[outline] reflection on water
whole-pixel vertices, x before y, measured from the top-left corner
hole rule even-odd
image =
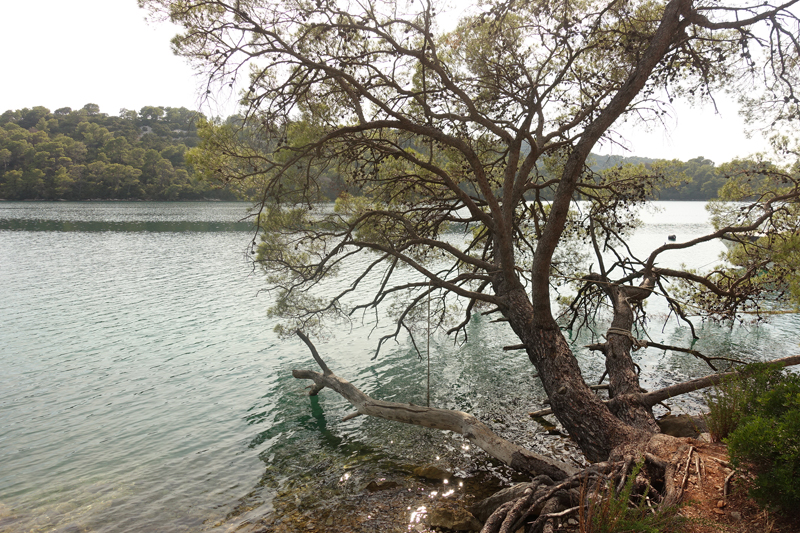
[[[330,390],[312,398],[290,370],[315,366],[301,341],[276,339],[265,313],[270,298],[242,254],[250,238],[246,204],[70,203],[0,203],[0,475],[0,531],[221,531],[262,521],[274,530],[301,531],[312,521],[322,527],[340,520],[362,520],[381,531],[378,516],[362,510],[385,504],[410,525],[427,511],[427,501],[477,492],[486,480],[510,480],[510,474],[459,436],[362,417],[341,421],[353,408]],[[499,433],[541,453],[580,458],[573,444],[533,423],[526,413],[541,406],[543,390],[524,354],[501,350],[515,341],[507,327],[478,316],[468,325],[469,343],[460,347],[447,338],[432,339],[432,405],[472,412]],[[425,368],[408,344],[396,345],[372,362],[371,323],[353,325],[345,336],[315,342],[331,368],[375,398],[425,404]],[[800,315],[783,315],[768,323],[730,330],[710,323],[697,325],[701,339],[693,347],[709,355],[750,360],[795,354]],[[702,205],[676,202],[666,220],[654,219],[635,236],[635,253],[660,245],[671,232],[683,241],[704,230]],[[635,353],[647,389],[709,372],[703,363],[682,354],[646,349]],[[662,318],[654,305],[651,339],[666,344],[689,346],[690,334],[685,326]],[[571,339],[587,380],[599,380],[603,362],[583,347],[590,338],[586,332]],[[440,465],[454,474],[449,484],[421,482],[410,474],[420,464]],[[720,253],[712,242],[707,252],[665,259],[702,266]],[[371,493],[364,488],[375,482],[397,484],[395,491]],[[698,409],[698,396],[673,404],[673,409]]]
[[[243,222],[219,222],[186,221],[180,222],[168,221],[164,222],[144,221],[119,222],[42,220],[36,219],[34,220],[0,220],[0,230],[21,231],[70,232],[147,232],[151,233],[164,232],[219,232],[246,231],[253,228],[253,223]]]
[[[255,227],[249,204],[233,202],[187,203],[172,204],[157,202],[88,202],[84,203],[50,202],[0,202],[0,231],[89,232],[214,232],[248,231]]]
[[[414,530],[418,524],[423,524],[427,516],[427,506],[421,506],[414,510],[411,514],[409,518],[408,529],[410,531]],[[410,506],[408,509],[411,510]]]

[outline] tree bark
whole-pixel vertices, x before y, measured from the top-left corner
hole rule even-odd
[[[615,416],[604,403],[587,385],[574,355],[555,321],[551,318],[546,325],[533,324],[533,308],[522,288],[505,294],[510,303],[503,311],[511,326],[526,348],[530,360],[536,368],[555,415],[579,446],[588,460],[593,462],[604,461],[616,446],[622,443],[647,438],[649,432],[625,423]]]
[[[606,359],[606,368],[609,379],[609,394],[610,398],[621,397],[620,401],[610,404],[611,412],[625,423],[648,432],[659,432],[651,407],[634,401],[627,401],[623,399],[640,392],[641,388],[636,366],[631,356],[631,350],[636,347],[632,332],[634,321],[634,306],[649,296],[655,283],[655,276],[651,275],[645,278],[639,287],[622,286],[606,283],[601,285],[613,303],[613,319],[607,334],[607,340],[604,352]]]
[[[614,415],[604,403],[585,383],[576,360],[561,332],[557,329],[533,331],[527,343],[529,358],[538,370],[540,378],[550,400],[553,411],[558,419],[576,441],[588,460],[594,462],[606,460],[614,448],[623,443],[647,438],[648,432],[625,423]]]

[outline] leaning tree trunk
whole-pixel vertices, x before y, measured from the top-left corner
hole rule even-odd
[[[607,340],[599,349],[605,356],[606,371],[609,379],[609,397],[621,399],[610,406],[612,413],[624,423],[648,432],[659,432],[651,407],[633,400],[641,390],[638,372],[631,355],[631,349],[638,349],[638,342],[632,335],[634,319],[634,305],[639,303],[650,295],[655,284],[655,276],[651,275],[646,277],[639,287],[613,285],[605,279],[601,286],[611,300],[613,308],[613,319],[607,333]]]
[[[567,431],[576,441],[588,460],[594,462],[606,460],[617,446],[634,441],[646,441],[653,432],[628,425],[610,411],[608,407],[587,385],[575,357],[554,319],[534,321],[532,306],[522,290],[508,295],[511,304],[504,311],[512,328],[522,341],[530,359],[536,368],[549,399],[554,414]]]
[[[530,359],[537,369],[556,416],[575,439],[586,456],[592,461],[605,460],[615,447],[630,440],[644,441],[652,432],[629,425],[617,418],[589,388],[583,379],[576,360],[553,318],[549,298],[549,288],[553,255],[565,229],[570,205],[586,161],[593,147],[646,85],[652,73],[687,24],[683,16],[690,6],[689,0],[672,0],[666,5],[659,25],[625,83],[588,125],[567,157],[544,228],[539,236],[531,268],[531,286],[534,302],[529,301],[515,274],[515,266],[509,240],[498,239],[499,269],[493,280],[496,295],[508,298],[503,310],[512,327],[525,346]],[[510,224],[513,218],[508,210],[499,230]],[[509,199],[511,192],[506,189],[504,198]],[[638,420],[640,415],[634,414],[633,419]]]

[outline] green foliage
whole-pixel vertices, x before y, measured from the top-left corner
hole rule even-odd
[[[783,200],[796,193],[800,184],[800,165],[785,169],[768,162],[746,160],[730,162],[723,167],[726,174],[730,176],[726,184],[720,191],[720,201],[710,203],[708,207],[716,229],[739,225],[755,224],[757,220],[770,210],[775,212],[769,218],[750,231],[729,236],[729,249],[726,256],[732,272],[749,272],[747,283],[736,289],[741,292],[754,289],[768,292],[776,303],[800,308],[800,271],[796,268],[800,261],[800,205],[794,200]],[[754,200],[767,207],[746,208],[741,202]]]
[[[635,493],[636,479],[644,464],[643,459],[634,466],[620,492],[616,492],[612,483],[605,484],[605,488],[597,487],[586,508],[581,507],[580,520],[580,533],[663,533],[683,531],[683,527],[687,519],[678,515],[678,507],[660,508],[654,513],[647,500],[648,488],[640,494]],[[584,486],[584,497],[587,490]]]
[[[0,199],[19,200],[39,199],[44,200],[129,199],[179,200],[208,198],[229,199],[241,198],[247,195],[221,189],[196,178],[193,167],[185,162],[186,151],[199,142],[195,124],[200,114],[189,109],[147,106],[138,113],[123,109],[117,117],[101,113],[97,104],[88,104],[79,110],[61,108],[52,113],[46,107],[8,111],[0,115]]]
[[[755,474],[753,496],[763,503],[775,505],[786,510],[795,509],[800,502],[800,376],[783,372],[774,368],[765,370],[741,379],[742,387],[750,387],[742,417],[737,428],[733,430],[727,440],[732,463],[736,468],[745,467]]]
[[[339,313],[338,305],[331,305],[322,313],[314,313],[323,303],[322,299],[311,294],[296,290],[297,285],[304,283],[318,283],[324,276],[335,275],[340,265],[336,263],[321,268],[322,260],[329,251],[323,236],[310,236],[302,231],[315,227],[324,233],[335,229],[334,217],[312,212],[304,208],[293,208],[271,203],[259,216],[258,224],[261,230],[261,241],[257,248],[256,261],[265,268],[268,282],[275,287],[274,303],[268,312],[269,316],[281,317],[286,320],[275,327],[275,331],[283,336],[293,335],[296,328],[320,337],[323,333],[323,318],[331,318]]]
[[[197,124],[199,143],[186,156],[187,162],[204,179],[223,183],[240,196],[249,198],[262,197],[265,189],[270,191],[265,200],[280,203],[312,203],[335,200],[346,188],[341,174],[336,168],[340,163],[338,156],[327,160],[318,153],[303,153],[302,145],[319,133],[319,127],[304,120],[294,121],[278,131],[266,132],[250,126],[239,116],[232,116],[225,120],[208,120],[202,117]]]
[[[728,379],[720,383],[709,392],[704,395],[709,411],[704,418],[713,442],[720,442],[725,438],[737,427],[742,416],[745,391],[740,380]]]
[[[736,467],[750,469],[755,476],[753,496],[762,502],[788,509],[800,504],[800,376],[788,373],[779,365],[754,364],[746,366],[739,374],[727,378],[715,387],[714,391],[706,396],[710,411],[705,419],[715,440],[726,438],[732,463]]]
[[[711,200],[717,198],[719,189],[725,185],[727,181],[721,171],[721,167],[717,167],[714,162],[701,156],[687,161],[671,160],[661,160],[638,157],[608,156],[594,155],[589,163],[591,168],[594,172],[599,172],[628,164],[635,165],[641,165],[647,169],[662,175],[665,179],[658,188],[649,192],[648,199],[655,200],[669,200],[682,201]]]
[[[740,424],[745,416],[758,408],[761,398],[782,382],[783,376],[780,365],[771,365],[760,363],[753,363],[740,370],[737,374],[726,377],[705,395],[705,399],[708,405],[709,412],[705,417],[712,438],[716,443],[729,436]]]

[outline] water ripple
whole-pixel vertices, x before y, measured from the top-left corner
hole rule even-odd
[[[11,532],[62,528],[106,532],[225,530],[229,522],[294,505],[294,496],[306,498],[309,510],[333,505],[356,485],[338,482],[345,471],[356,479],[407,474],[407,465],[443,458],[462,469],[481,455],[466,448],[458,436],[361,417],[341,422],[353,408],[334,393],[309,398],[304,384],[291,377],[292,368],[315,368],[306,346],[297,339],[279,340],[272,332],[262,280],[242,257],[250,235],[240,231],[174,231],[183,224],[234,223],[247,213],[242,204],[51,204],[0,202],[0,453],[0,527]],[[515,341],[507,326],[478,317],[468,325],[469,345],[454,345],[451,338],[433,338],[431,404],[472,412],[499,432],[543,452],[570,453],[570,442],[547,434],[527,417],[527,410],[540,407],[543,391],[524,354],[501,349]],[[401,402],[426,403],[426,367],[406,341],[390,346],[372,362],[375,335],[370,322],[354,322],[345,335],[315,342],[333,370],[376,397]],[[738,335],[703,324],[703,350],[757,357],[765,351],[776,357],[795,347],[799,317],[793,314]],[[678,354],[639,351],[646,387],[706,370]],[[596,379],[603,370],[598,358],[581,347],[587,339],[573,339],[577,357],[587,378]],[[635,245],[651,245],[671,228],[655,217]],[[670,345],[688,342],[688,332],[671,325],[658,339]],[[64,231],[84,223],[107,224],[107,230]],[[681,239],[703,228],[685,224],[673,230]],[[160,224],[173,230],[149,230],[147,224]],[[50,224],[62,224],[60,231],[43,230]],[[710,248],[698,261],[719,253]],[[323,290],[340,290],[335,282]]]

